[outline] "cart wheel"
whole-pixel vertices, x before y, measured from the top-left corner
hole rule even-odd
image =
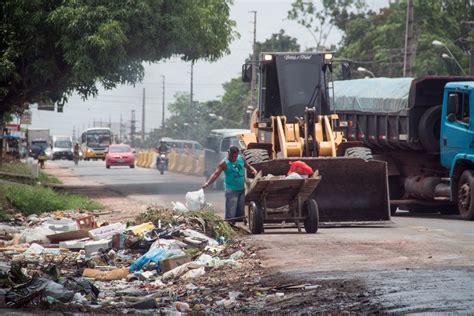
[[[248,219],[249,223],[249,227],[252,234],[260,234],[264,232],[263,223],[263,214],[262,209],[259,203],[255,202],[251,202],[249,205],[249,215]]]
[[[308,233],[316,233],[318,229],[319,223],[319,213],[318,206],[317,202],[313,199],[309,199],[304,203],[303,210],[306,216],[304,223],[305,231]]]

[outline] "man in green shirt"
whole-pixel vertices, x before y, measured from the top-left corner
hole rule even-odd
[[[211,176],[204,184],[202,187],[204,189],[211,185],[219,176],[224,171],[225,199],[226,197],[225,212],[225,219],[232,223],[235,223],[235,218],[244,217],[245,195],[245,176],[244,167],[255,175],[257,171],[245,161],[245,160],[239,153],[239,148],[235,146],[231,146],[228,151],[227,158],[221,161]]]

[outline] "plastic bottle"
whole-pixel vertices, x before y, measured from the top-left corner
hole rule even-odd
[[[181,312],[185,312],[190,311],[190,307],[188,303],[176,301],[174,304],[176,310]]]

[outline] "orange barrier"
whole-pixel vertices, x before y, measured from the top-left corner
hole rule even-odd
[[[205,168],[204,155],[199,155],[201,156],[197,156],[195,162],[196,163],[194,169],[194,175],[201,176],[205,175],[204,174]]]
[[[169,161],[168,162],[168,170],[173,172],[176,171],[177,167],[178,154],[175,152],[170,152],[168,156]]]

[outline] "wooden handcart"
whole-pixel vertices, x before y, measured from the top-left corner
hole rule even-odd
[[[321,178],[316,171],[310,178],[304,179],[289,179],[274,177],[262,177],[260,171],[257,175],[247,186],[245,199],[247,207],[245,220],[253,234],[258,234],[263,233],[265,228],[285,228],[296,227],[300,233],[303,225],[307,233],[317,233],[319,222],[319,216],[318,205],[315,199],[308,199],[320,182]]]

